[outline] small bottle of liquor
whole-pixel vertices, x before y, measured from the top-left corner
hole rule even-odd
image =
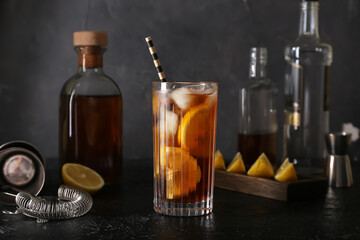
[[[239,94],[239,120],[238,143],[238,151],[242,154],[245,165],[251,166],[262,153],[265,153],[273,165],[276,165],[277,151],[277,135],[278,131],[277,114],[277,98],[278,90],[272,81],[267,76],[267,71],[266,67],[267,63],[267,49],[263,47],[258,47],[250,49],[250,64],[249,79],[240,87]]]

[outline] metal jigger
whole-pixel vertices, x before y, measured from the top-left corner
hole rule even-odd
[[[326,171],[329,183],[329,186],[342,187],[350,187],[353,183],[352,171],[351,166],[350,159],[348,155],[348,151],[351,143],[351,134],[344,132],[339,132],[337,133],[331,133],[326,135],[326,143],[329,154],[327,161],[327,171]]]

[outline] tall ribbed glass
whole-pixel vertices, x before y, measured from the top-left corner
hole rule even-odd
[[[217,106],[217,83],[193,82],[153,82],[153,142],[154,184],[154,208],[156,212],[167,215],[178,216],[194,216],[207,214],[212,212],[213,204],[214,164]]]

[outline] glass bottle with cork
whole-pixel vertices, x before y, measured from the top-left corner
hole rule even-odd
[[[290,161],[296,165],[298,172],[309,173],[324,173],[326,153],[325,136],[329,131],[329,104],[330,100],[329,95],[329,72],[332,61],[332,48],[329,44],[321,43],[318,28],[318,9],[319,5],[318,1],[308,1],[302,0],[300,4],[300,22],[298,38],[292,43],[285,47],[285,59],[287,63],[287,67],[285,77],[285,101],[284,142],[284,158],[288,157]]]
[[[272,164],[275,165],[277,156],[277,137],[278,132],[277,113],[277,98],[278,90],[275,85],[267,75],[267,48],[261,47],[255,47],[250,49],[250,60],[249,79],[240,87],[239,94],[239,121],[238,144],[238,151],[242,154],[244,162],[247,167],[251,166],[262,153],[266,154]]]
[[[61,165],[68,162],[73,162],[82,164],[95,170],[103,177],[105,182],[109,183],[118,181],[121,177],[122,165],[122,96],[119,88],[116,83],[103,72],[103,54],[107,45],[107,33],[99,31],[81,31],[79,32],[74,32],[74,43],[75,49],[78,54],[78,72],[65,83],[61,91],[59,106],[59,156]]]

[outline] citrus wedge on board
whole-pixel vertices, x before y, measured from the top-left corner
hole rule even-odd
[[[290,163],[288,158],[286,158],[282,164],[276,172],[275,176],[275,180],[282,182],[297,181],[297,176],[295,168],[293,163]]]
[[[266,178],[270,178],[274,177],[274,171],[273,167],[265,154],[266,153],[262,153],[250,168],[247,173],[249,176],[262,177]]]
[[[215,169],[218,170],[224,170],[226,169],[225,164],[222,153],[221,154],[220,150],[217,150],[215,154],[215,160],[214,165],[215,163]]]
[[[234,157],[230,164],[228,166],[226,170],[227,172],[238,173],[244,173],[246,172],[245,167],[242,156],[240,152],[237,152],[237,153]]]

